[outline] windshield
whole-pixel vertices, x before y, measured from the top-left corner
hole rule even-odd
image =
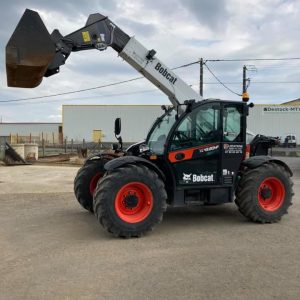
[[[149,147],[150,151],[158,155],[159,155],[163,154],[165,142],[169,133],[169,132],[176,121],[175,117],[176,115],[176,110],[173,109],[173,110],[169,112],[157,122],[154,129],[151,134],[147,140],[147,144]]]

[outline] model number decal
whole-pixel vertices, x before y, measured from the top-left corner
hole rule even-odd
[[[219,145],[212,145],[214,146],[210,146],[205,148],[199,148],[199,153],[204,153],[216,150],[219,148]]]

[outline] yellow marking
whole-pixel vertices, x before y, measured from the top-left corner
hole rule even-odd
[[[88,31],[84,31],[86,32],[82,32],[83,41],[86,43],[91,41],[90,35]]]
[[[105,135],[104,135],[102,130],[96,129],[94,129],[93,132],[93,142],[95,143],[102,142],[103,137],[105,137]]]

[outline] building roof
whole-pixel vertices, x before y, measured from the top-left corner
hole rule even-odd
[[[285,102],[281,104],[288,105],[300,105],[300,98],[286,102]]]

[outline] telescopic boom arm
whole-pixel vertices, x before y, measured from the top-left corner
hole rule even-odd
[[[192,88],[176,75],[171,69],[167,67],[155,56],[156,51],[147,49],[133,37],[130,37],[106,17],[98,13],[90,15],[85,26],[74,32],[63,37],[58,30],[54,30],[50,36],[38,13],[27,8],[6,47],[6,58],[7,78],[8,86],[17,87],[33,88],[37,86],[41,83],[43,76],[47,77],[58,73],[60,66],[64,64],[71,52],[93,49],[102,51],[110,47],[117,51],[120,57],[121,57],[168,96],[171,102],[175,107],[187,100],[195,100],[197,101],[203,99]]]

